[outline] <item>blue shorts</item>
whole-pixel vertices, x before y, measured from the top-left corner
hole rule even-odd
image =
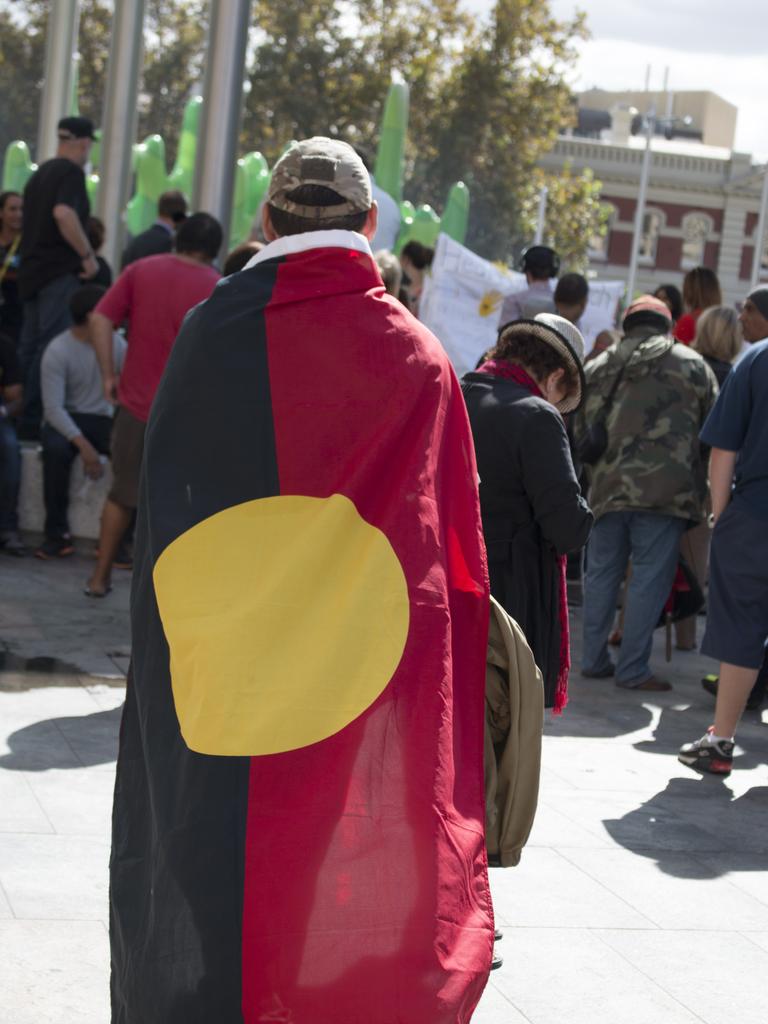
[[[762,665],[768,630],[768,522],[753,517],[736,502],[731,503],[721,515],[713,532],[711,545],[707,626],[700,652],[719,661],[742,667],[758,669]]]

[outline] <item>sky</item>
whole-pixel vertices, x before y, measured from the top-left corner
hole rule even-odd
[[[651,65],[651,88],[662,89],[665,67],[670,68],[670,88],[681,90],[709,89],[738,107],[735,149],[768,160],[768,120],[765,111],[768,94],[768,20],[765,15],[765,0],[591,0],[549,0],[554,15],[568,19],[577,8],[585,12],[592,39],[578,45],[580,58],[572,83],[574,88],[643,89],[647,65]],[[467,7],[482,14],[491,9],[493,0],[467,0]]]

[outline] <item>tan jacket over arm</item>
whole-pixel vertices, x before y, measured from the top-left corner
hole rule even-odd
[[[486,836],[489,858],[505,867],[517,865],[533,824],[538,800],[544,708],[544,695],[542,678],[521,629],[492,598],[486,674],[485,760]]]

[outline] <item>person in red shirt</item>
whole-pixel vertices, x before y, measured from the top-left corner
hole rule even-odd
[[[107,396],[118,404],[111,442],[113,482],[103,509],[97,565],[85,588],[85,595],[103,598],[110,590],[111,571],[116,552],[136,508],[145,429],[153,401],[174,342],[187,312],[210,296],[220,277],[211,264],[218,254],[223,238],[221,226],[215,218],[205,213],[195,213],[178,230],[175,252],[147,257],[128,265],[101,300],[92,314],[94,346],[98,357]],[[112,348],[113,329],[128,320],[128,348],[123,371],[118,379],[114,371]]]
[[[722,294],[718,278],[713,270],[699,265],[686,273],[683,283],[683,301],[686,311],[675,323],[673,335],[676,340],[688,345],[692,343],[696,334],[696,325],[701,312],[709,307],[722,305]]]

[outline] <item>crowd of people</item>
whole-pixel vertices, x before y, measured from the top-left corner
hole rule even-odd
[[[28,552],[19,532],[17,510],[22,464],[19,440],[39,442],[43,468],[46,537],[33,553],[41,559],[68,557],[74,550],[67,517],[70,471],[75,457],[80,454],[86,476],[98,480],[110,458],[113,480],[102,516],[97,565],[85,588],[86,596],[103,597],[110,591],[112,567],[131,568],[130,544],[137,496],[144,427],[165,364],[186,312],[209,296],[219,279],[241,271],[264,246],[255,238],[235,247],[224,260],[220,273],[215,267],[223,236],[216,219],[202,212],[190,215],[185,195],[174,189],[159,196],[155,222],[130,240],[123,251],[118,279],[100,253],[105,241],[104,224],[90,212],[83,171],[95,133],[89,119],[69,116],[59,123],[57,153],[30,178],[23,195],[9,191],[0,194],[0,392],[2,396],[0,427],[0,545],[6,554],[22,556]],[[386,288],[415,312],[433,250],[415,241],[406,245],[398,258],[392,252],[396,234],[386,194],[371,184],[385,211],[373,241]],[[128,347],[121,329],[128,328]]]
[[[587,356],[579,325],[590,291],[583,275],[561,272],[558,253],[543,244],[525,249],[520,263],[528,286],[504,300],[497,344],[462,381],[480,468],[480,498],[493,594],[524,629],[543,674],[549,706],[564,707],[569,656],[568,584],[583,581],[583,673],[632,690],[668,690],[672,685],[650,666],[653,633],[666,612],[674,612],[677,648],[697,648],[697,613],[676,614],[675,594],[686,587],[702,595],[710,585],[709,624],[702,649],[723,660],[719,683],[705,682],[722,703],[733,690],[733,647],[719,642],[726,623],[733,634],[733,595],[722,592],[733,557],[722,558],[722,524],[709,562],[714,526],[731,506],[761,523],[761,458],[751,417],[758,402],[763,362],[759,345],[746,356],[741,349],[768,336],[766,289],[748,296],[740,313],[724,303],[714,271],[699,266],[686,273],[681,293],[671,282],[632,302],[617,329],[601,332]],[[264,234],[235,248],[217,269],[222,227],[206,212],[191,213],[181,191],[161,195],[155,222],[126,246],[117,280],[101,255],[105,226],[90,212],[83,171],[94,134],[88,119],[68,116],[59,123],[57,155],[35,171],[24,192],[0,194],[0,452],[0,544],[7,554],[25,555],[16,511],[21,475],[20,438],[37,440],[43,465],[45,536],[33,553],[43,559],[66,557],[74,551],[68,520],[70,470],[79,454],[86,475],[97,480],[111,461],[112,481],[103,511],[96,565],[84,589],[97,599],[109,593],[114,566],[128,567],[147,419],[172,347],[188,311],[211,295],[219,279],[241,272],[264,248]],[[385,289],[416,316],[434,251],[413,240],[394,256],[393,218],[371,177],[384,213],[370,241]],[[733,749],[733,713],[711,734],[720,752]],[[751,707],[759,704],[764,688],[762,676],[748,694]],[[754,608],[745,617],[759,633],[764,624]],[[753,592],[742,580],[737,594]],[[738,651],[750,647],[740,636]]]
[[[768,533],[768,286],[752,290],[739,310],[724,304],[715,272],[697,266],[683,282],[632,299],[615,328],[599,335],[589,353],[580,327],[590,287],[583,275],[562,272],[556,251],[534,244],[520,258],[527,288],[504,300],[496,342],[458,386],[443,351],[417,318],[433,251],[413,240],[394,256],[393,218],[358,155],[344,144],[319,138],[292,145],[275,167],[257,238],[233,249],[218,270],[222,225],[173,190],[159,197],[156,223],[128,243],[116,279],[101,255],[105,227],[91,215],[84,178],[94,127],[85,117],[67,117],[59,123],[57,155],[35,171],[23,194],[0,194],[0,544],[8,555],[26,554],[17,519],[22,438],[40,446],[46,535],[33,553],[43,560],[69,557],[74,549],[68,519],[70,475],[76,457],[93,480],[112,466],[94,568],[83,590],[90,599],[108,596],[115,566],[130,566],[134,523],[143,519],[145,572],[137,573],[133,627],[139,629],[118,769],[113,896],[113,960],[125,967],[112,997],[152,1013],[141,975],[163,948],[163,933],[134,935],[135,843],[145,848],[167,831],[201,931],[207,970],[226,972],[242,929],[206,905],[209,862],[233,863],[246,830],[240,793],[257,786],[260,818],[276,829],[302,804],[287,775],[240,778],[247,756],[267,751],[299,759],[300,770],[330,781],[341,760],[360,783],[359,791],[344,775],[332,800],[365,803],[370,778],[394,778],[411,763],[409,835],[418,848],[424,895],[446,900],[436,864],[460,851],[465,905],[475,907],[453,1000],[475,1000],[493,939],[480,838],[450,815],[477,819],[482,791],[453,759],[482,762],[480,731],[463,730],[480,705],[488,590],[523,632],[542,676],[545,706],[561,713],[567,704],[571,659],[569,602],[583,602],[582,674],[640,694],[672,689],[652,664],[653,632],[674,618],[678,650],[697,648],[697,616],[706,597],[708,616],[700,651],[720,663],[719,676],[704,681],[717,698],[713,727],[678,754],[694,770],[724,775],[732,769],[736,728],[746,706],[760,706],[768,676]],[[235,656],[250,609],[209,608],[205,586],[211,551],[189,548],[195,574],[172,580],[173,551],[226,514],[233,534],[216,533],[237,596],[237,566],[252,556],[236,545],[241,515],[257,517],[269,537],[281,520],[259,500],[280,498],[297,525],[293,540],[338,615],[321,638],[324,654],[300,662],[311,680],[301,743],[268,700],[251,717],[242,713],[243,689],[224,669],[214,708],[199,669],[212,636],[244,680],[276,644],[287,661],[292,634],[278,614],[261,648]],[[332,680],[368,678],[384,655],[391,660],[381,691],[395,723],[382,734],[366,712],[323,734]],[[356,870],[384,880],[397,843],[402,797],[392,789],[377,812],[395,822],[383,840],[373,815],[353,811],[362,834]],[[285,590],[290,556],[270,583],[265,542],[252,587],[290,618],[307,598]],[[389,543],[367,540],[349,573],[345,600],[327,589],[340,581],[338,539],[353,541],[356,523],[340,497]],[[280,934],[247,927],[255,957],[290,989]],[[299,935],[309,912],[299,885],[284,926]],[[259,871],[285,893],[282,860],[264,856]],[[363,668],[333,674],[334,653],[349,646]],[[408,926],[414,964],[426,955],[417,926]],[[203,817],[182,813],[202,796],[209,801]],[[154,893],[156,858],[140,858]],[[436,912],[413,895],[415,920]],[[446,910],[444,946],[459,940]],[[151,790],[154,796],[136,816],[133,800]],[[167,977],[156,1005],[176,996]],[[352,615],[361,601],[368,610],[364,625]],[[356,707],[357,695],[345,692],[340,708]],[[155,800],[160,778],[173,799]],[[210,766],[232,761],[232,778]],[[342,1005],[355,1000],[337,985]],[[394,997],[382,981],[382,1003]]]
[[[764,340],[768,338],[768,287],[759,287],[745,298],[741,312],[722,303],[721,287],[712,269],[697,266],[685,276],[682,295],[671,283],[634,300],[623,313],[621,329],[601,333],[586,360],[578,325],[589,286],[579,275],[566,274],[551,288],[560,268],[556,252],[536,245],[522,255],[528,288],[505,301],[498,343],[464,385],[480,468],[480,496],[493,593],[523,627],[544,675],[548,705],[558,710],[565,701],[568,614],[566,586],[559,586],[554,563],[570,555],[569,576],[583,574],[582,677],[614,680],[617,686],[636,691],[668,691],[673,686],[650,665],[654,630],[674,616],[678,650],[697,650],[697,614],[707,597],[707,628],[699,650],[720,662],[719,677],[704,677],[702,685],[718,697],[714,724],[705,736],[680,748],[680,761],[701,772],[728,774],[732,768],[735,730],[744,709],[762,706],[768,672],[764,651],[768,632],[768,580],[762,555],[768,506],[768,458],[760,409],[768,397]],[[567,416],[556,432],[550,427],[552,404]],[[559,390],[552,392],[553,371],[559,367]],[[563,672],[558,687],[553,664]],[[614,660],[610,645],[620,648]]]

